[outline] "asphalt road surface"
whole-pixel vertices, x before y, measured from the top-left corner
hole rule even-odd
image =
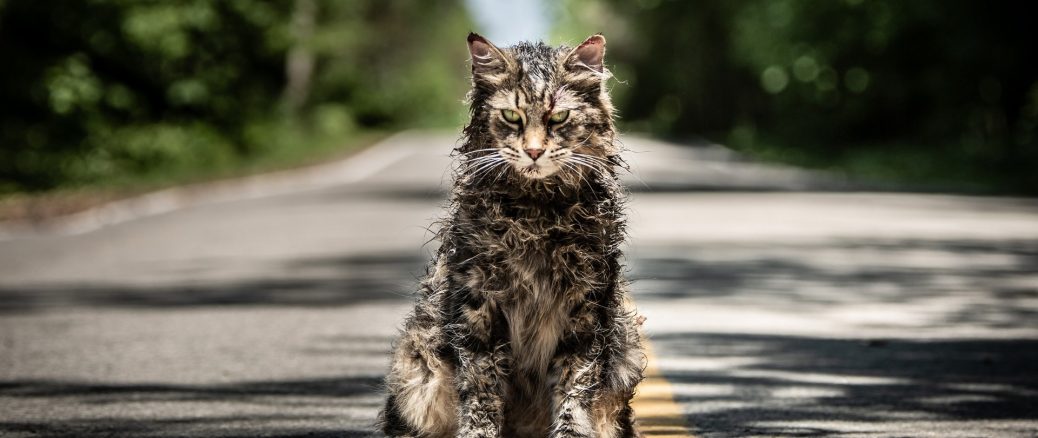
[[[705,437],[784,436],[837,436],[1038,437],[1038,201],[1030,199],[854,192],[843,182],[822,175],[746,162],[717,147],[684,148],[628,137],[632,169],[628,260],[636,298],[664,374],[693,434]],[[377,386],[387,363],[387,351],[430,250],[428,227],[440,214],[453,136],[433,133],[402,134],[308,179],[296,175],[274,185],[242,187],[142,211],[158,214],[97,214],[40,230],[9,230],[0,242],[0,436],[225,436],[367,436],[381,401]]]

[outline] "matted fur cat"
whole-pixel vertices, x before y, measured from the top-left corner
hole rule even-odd
[[[636,437],[631,400],[645,365],[635,313],[629,308],[620,247],[624,237],[624,193],[615,172],[620,162],[610,100],[605,84],[610,74],[603,64],[606,40],[595,34],[574,49],[527,42],[500,49],[479,35],[468,35],[472,67],[471,120],[465,129],[448,213],[436,235],[441,244],[394,350],[391,369],[386,379],[387,400],[379,422],[388,436],[437,437]]]

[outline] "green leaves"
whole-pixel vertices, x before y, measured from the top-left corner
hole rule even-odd
[[[296,159],[328,144],[344,144],[364,130],[460,124],[466,110],[460,101],[467,87],[462,38],[470,27],[459,0],[403,0],[391,2],[210,0],[82,0],[54,6],[53,2],[25,1],[0,3],[0,56],[7,60],[0,77],[0,191],[28,191],[184,174],[205,175],[269,157]],[[312,57],[312,69],[296,72],[293,94],[288,92],[288,57],[293,49]],[[309,34],[300,35],[297,10],[299,5],[313,5]],[[292,105],[283,105],[290,93],[295,98]]]
[[[60,63],[49,69],[46,78],[46,87],[50,109],[57,115],[67,115],[77,110],[82,111],[89,111],[93,109],[103,96],[103,89],[100,81],[89,68],[89,59],[83,53],[78,53],[66,58]]]

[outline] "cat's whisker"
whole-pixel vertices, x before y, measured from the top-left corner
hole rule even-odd
[[[587,143],[590,139],[592,137],[593,133],[589,133],[583,140],[569,147],[571,150],[575,151],[575,150],[580,148],[587,144]]]
[[[466,175],[469,181],[476,181],[483,173],[487,172],[494,167],[495,167],[500,163],[489,163],[471,172]]]
[[[635,178],[641,184],[645,187],[649,187],[649,185],[637,174],[631,171],[630,167],[625,164],[618,164],[617,161],[623,161],[619,156],[611,156],[606,158],[584,154],[573,153],[573,155],[583,159],[590,159],[594,161],[600,162],[613,169],[620,168]]]
[[[476,166],[469,174],[474,178],[483,173],[503,163],[505,160],[495,160],[480,164],[477,168]]]
[[[609,159],[593,155],[577,153],[575,151],[572,155],[580,158],[593,160],[608,165],[614,165]]]
[[[497,162],[495,163],[485,170],[482,173],[474,182],[474,184],[478,184],[480,182],[493,172],[496,168],[507,165],[507,163],[503,161],[501,162]],[[498,172],[498,177],[495,178],[494,182],[496,183],[497,179],[505,172]]]
[[[574,155],[569,158],[570,162],[578,164],[588,168],[596,172],[602,172],[607,170],[608,168],[604,165],[602,163],[587,159],[587,158]]]
[[[613,175],[612,169],[610,166],[599,163],[593,161],[589,161],[578,159],[575,161],[582,163],[586,166],[590,167],[596,174]]]
[[[498,165],[504,164],[507,161],[503,160],[492,160],[482,164],[479,168],[474,171],[473,174],[479,174],[487,169],[492,168]]]
[[[494,151],[499,149],[497,148],[483,148],[485,149],[480,149],[459,153],[458,155],[462,156],[466,156],[477,153],[489,151]]]
[[[568,162],[561,162],[560,164],[562,168],[570,174],[574,175],[577,179],[578,185],[583,176],[581,170],[576,164]]]
[[[510,169],[514,169],[515,168],[508,165],[506,165],[502,171],[497,173],[498,174],[491,183],[492,184],[497,184],[500,179],[509,172]]]
[[[507,160],[499,156],[493,156],[471,165],[466,173],[474,177],[498,165],[507,163]]]
[[[496,161],[502,159],[502,157],[496,156],[490,156],[486,157],[481,157],[475,159],[467,160],[461,164],[463,168],[471,168],[476,167],[482,164],[487,162]]]
[[[484,163],[494,161],[502,160],[505,158],[498,156],[488,156],[470,160],[465,162],[465,165],[470,168],[478,166]]]
[[[578,158],[570,158],[569,162],[577,164],[581,166],[586,167],[594,171],[601,171],[602,169],[601,165],[597,163],[585,160]]]
[[[486,161],[491,161],[496,160],[505,159],[505,157],[499,154],[489,154],[484,156],[474,158],[470,158],[463,161],[463,164],[469,165],[473,165],[475,163],[480,163]]]
[[[591,171],[591,175],[588,175],[585,181],[592,193],[596,193],[590,182],[587,178],[600,178],[602,174],[608,174],[608,170],[599,164],[591,161],[583,161],[578,157],[572,157],[570,158],[576,158],[571,161],[571,164]],[[581,174],[583,179],[583,174]]]
[[[570,169],[572,173],[576,174],[578,181],[578,185],[580,182],[584,182],[591,192],[595,192],[591,184],[583,174],[580,170],[580,167],[575,163],[563,161],[562,163],[565,168]]]
[[[499,162],[501,160],[488,160],[483,162],[475,164],[469,167],[468,171],[464,172],[469,174],[478,172],[486,166],[495,163]]]
[[[596,161],[608,164],[612,163],[606,158],[594,155],[572,152],[572,156]]]
[[[619,168],[641,180],[638,176],[632,172],[630,168],[619,156],[601,157],[585,154],[574,153],[574,155],[578,155],[584,158],[587,158],[599,161],[608,166],[614,168]],[[641,182],[645,185],[644,181]]]

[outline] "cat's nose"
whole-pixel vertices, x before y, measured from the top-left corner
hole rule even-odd
[[[540,149],[529,148],[524,151],[529,155],[532,160],[536,161],[538,157],[542,154],[544,150]]]

